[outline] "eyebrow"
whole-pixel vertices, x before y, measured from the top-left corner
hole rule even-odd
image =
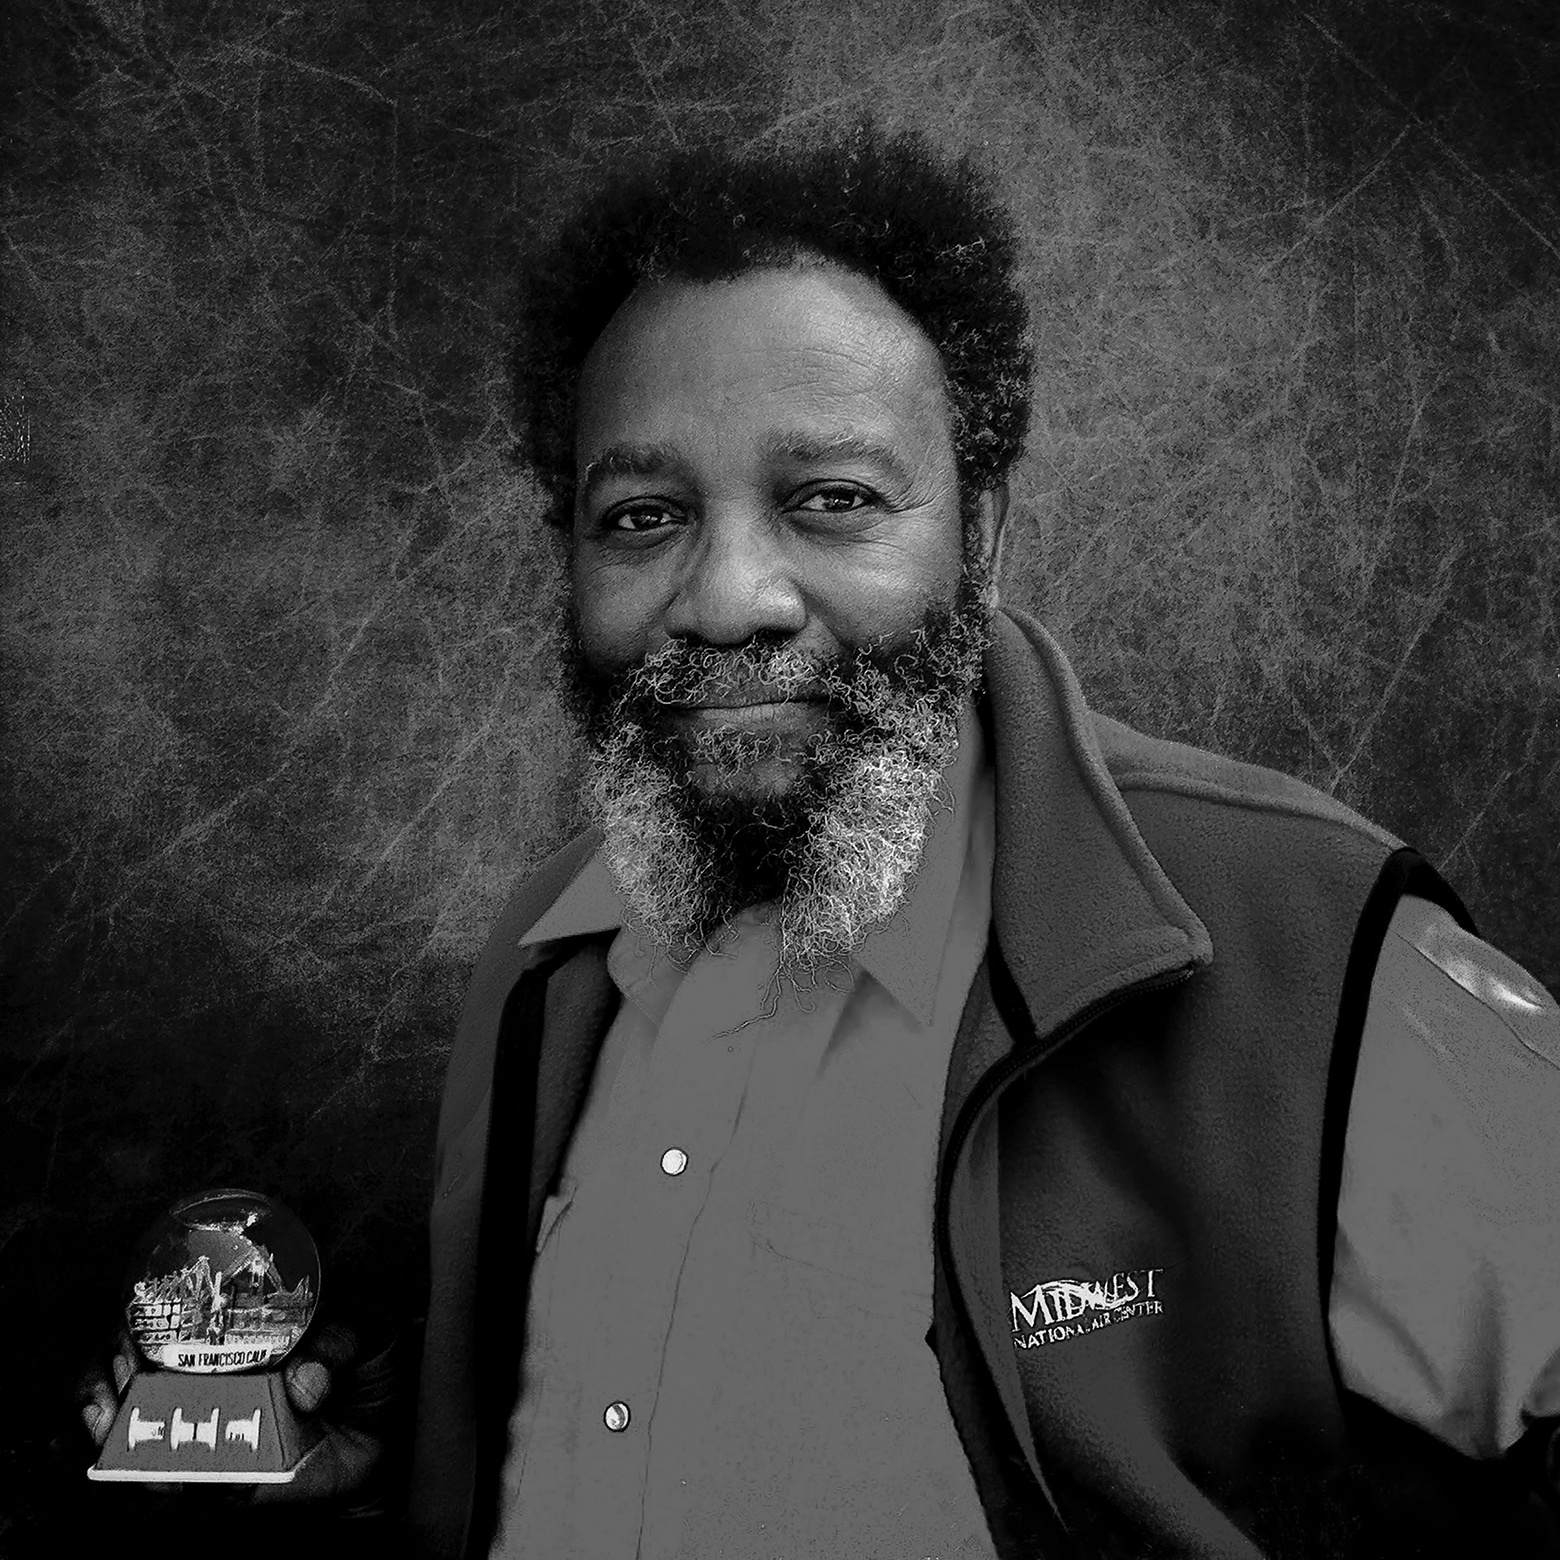
[[[856,433],[844,432],[832,436],[790,431],[777,436],[764,445],[764,455],[770,462],[787,461],[804,464],[858,461],[878,467],[904,490],[912,486],[912,473],[893,447]],[[612,477],[650,477],[685,469],[685,458],[674,446],[662,443],[622,443],[609,446],[586,466],[580,484],[581,497],[586,497],[603,481]]]
[[[617,444],[610,446],[587,465],[580,481],[580,492],[585,496],[604,479],[616,476],[647,477],[682,466],[681,458],[672,446],[661,444]]]
[[[802,464],[827,464],[834,461],[857,461],[876,466],[904,488],[912,486],[911,473],[897,452],[890,446],[859,434],[849,433],[827,436],[793,433],[779,436],[765,448],[770,460],[790,459]]]

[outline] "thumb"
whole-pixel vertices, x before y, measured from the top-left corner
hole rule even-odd
[[[289,1361],[283,1372],[285,1386],[289,1400],[296,1411],[306,1416],[315,1413],[329,1394],[332,1383],[331,1372],[326,1365],[315,1359]]]

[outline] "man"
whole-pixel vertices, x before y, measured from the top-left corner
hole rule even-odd
[[[431,1219],[432,1282],[409,1505],[421,1548],[439,1556],[1389,1555],[1460,1538],[1487,1553],[1544,1553],[1545,1445],[1560,1409],[1553,1121],[1560,1113],[1560,1010],[1534,979],[1482,941],[1446,882],[1401,842],[1298,781],[1142,735],[1089,711],[1060,650],[1032,618],[997,607],[1007,476],[1025,434],[1031,368],[1010,223],[972,168],[942,166],[918,140],[862,134],[809,155],[690,156],[596,197],[538,270],[519,365],[529,442],[567,565],[562,693],[584,736],[588,829],[542,866],[507,906],[473,979],[449,1068]]]
[[[1484,1542],[1522,1544],[1528,1466],[1498,1459],[1560,1401],[1553,1132],[1560,1115],[1560,1014],[1538,983],[1481,941],[1449,886],[1402,843],[1299,782],[1137,734],[1089,712],[1058,648],[1030,618],[996,612],[1006,475],[1025,435],[1030,368],[1010,224],[971,170],[941,168],[917,142],[864,136],[813,157],[692,158],[600,197],[562,238],[533,295],[520,370],[530,443],[568,559],[564,697],[586,736],[589,829],[543,866],[506,909],[471,987],[444,1098],[412,1512],[433,1553],[575,1555],[1380,1554],[1469,1517]]]

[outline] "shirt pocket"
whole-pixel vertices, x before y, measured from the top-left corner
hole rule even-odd
[[[878,1228],[855,1229],[821,1216],[804,1213],[767,1200],[754,1200],[749,1207],[749,1230],[761,1261],[767,1259],[778,1281],[815,1314],[842,1312],[916,1325],[922,1333],[932,1321],[932,1262],[930,1226],[924,1236]]]

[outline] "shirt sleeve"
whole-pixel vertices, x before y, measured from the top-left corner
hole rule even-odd
[[[1560,1007],[1544,987],[1511,959],[1459,927],[1447,912],[1420,897],[1404,896],[1394,914],[1374,975],[1346,1132],[1329,1321],[1343,1384],[1469,1456],[1497,1457],[1519,1439],[1530,1419],[1560,1415]]]

